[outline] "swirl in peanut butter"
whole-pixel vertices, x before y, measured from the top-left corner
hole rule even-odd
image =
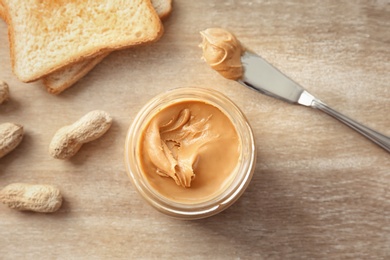
[[[203,39],[202,42],[201,47],[203,51],[203,58],[212,68],[218,72],[223,76],[228,79],[236,80],[242,77],[243,71],[241,60],[241,56],[243,52],[243,47],[234,35],[227,31],[223,29],[219,28],[210,28],[200,32]]]
[[[168,106],[155,114],[146,127],[141,141],[140,152],[142,156],[142,167],[145,175],[151,184],[164,195],[179,200],[188,200],[210,196],[224,187],[232,178],[235,168],[238,163],[241,148],[237,131],[228,117],[216,107],[200,101],[187,101]],[[183,193],[178,187],[191,187],[190,191]],[[171,186],[171,180],[161,177],[168,177],[173,179],[175,184]]]

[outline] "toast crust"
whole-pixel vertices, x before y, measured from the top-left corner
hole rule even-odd
[[[58,72],[54,72],[42,78],[42,81],[48,92],[55,95],[59,94],[71,86],[84,76],[90,71],[107,56],[111,53],[107,52],[97,57],[81,61],[75,64],[71,64],[67,67],[63,68]],[[67,77],[64,82],[64,73],[71,73],[71,76]]]
[[[4,20],[6,23],[6,13],[5,8],[0,0],[0,18]]]

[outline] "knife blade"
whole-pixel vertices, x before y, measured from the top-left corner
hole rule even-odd
[[[243,68],[243,74],[241,78],[237,80],[240,84],[272,97],[289,102],[289,103],[298,104],[314,108],[322,111],[350,127],[355,130],[387,151],[390,152],[390,137],[384,135],[366,126],[357,122],[333,109],[312,95],[306,90],[258,55],[249,51],[245,51],[241,57],[241,61]]]
[[[296,103],[307,106],[311,106],[315,98],[297,83],[288,77],[257,54],[247,51],[241,56],[241,61],[244,69],[242,78],[238,80],[239,83],[256,90],[264,94],[292,103]]]

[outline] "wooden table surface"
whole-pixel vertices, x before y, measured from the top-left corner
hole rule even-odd
[[[25,137],[17,149],[0,160],[0,188],[12,182],[47,183],[59,186],[66,201],[56,214],[18,212],[0,204],[0,259],[299,259],[390,259],[390,157],[388,153],[337,121],[316,110],[286,103],[258,94],[218,75],[201,60],[200,30],[217,26],[229,29],[245,44],[334,108],[359,121],[390,136],[390,2],[386,0],[360,1],[317,0],[295,1],[193,1],[175,0],[173,14],[165,23],[165,34],[159,42],[149,46],[114,52],[78,83],[59,96],[48,94],[40,82],[23,84],[13,75],[10,62],[6,24],[0,21],[0,79],[9,83],[12,100],[0,106],[0,123],[11,121],[25,125]],[[185,86],[197,86],[216,89],[226,94],[244,111],[254,130],[258,151],[256,170],[250,186],[241,198],[229,209],[211,218],[195,221],[181,221],[169,218],[153,209],[139,196],[126,175],[123,160],[125,136],[128,128],[140,108],[152,97],[169,89]],[[50,158],[47,148],[55,131],[62,126],[71,123],[93,109],[103,109],[114,117],[112,128],[102,138],[83,146],[76,156],[66,161]]]

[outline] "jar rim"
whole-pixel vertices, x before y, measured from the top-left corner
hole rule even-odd
[[[207,217],[218,213],[227,208],[240,197],[248,185],[252,177],[254,169],[256,157],[256,149],[255,142],[252,130],[245,116],[239,108],[227,97],[216,90],[198,87],[181,87],[169,90],[158,95],[147,102],[141,109],[136,116],[127,133],[125,145],[125,161],[126,171],[137,191],[148,203],[161,212],[173,217],[184,219],[197,219]],[[171,104],[182,102],[187,100],[204,102],[214,106],[221,110],[233,123],[240,138],[241,146],[241,153],[240,158],[235,170],[237,171],[231,183],[220,193],[211,199],[198,203],[184,203],[170,200],[157,192],[149,183],[143,175],[142,170],[137,160],[138,143],[143,127],[154,114]]]

